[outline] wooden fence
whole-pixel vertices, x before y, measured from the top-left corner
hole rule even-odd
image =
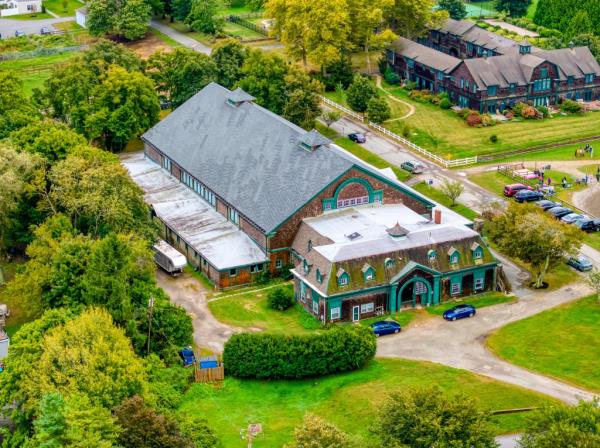
[[[398,142],[402,145],[418,153],[440,165],[449,168],[469,165],[477,163],[478,159],[477,156],[462,159],[448,160],[441,157],[417,145],[405,138],[376,123],[367,120],[364,115],[353,111],[325,97],[321,96],[322,102],[340,111],[349,117],[367,124],[370,128],[375,130]]]
[[[251,30],[266,37],[270,37],[268,31],[257,25],[243,18],[238,15],[230,15],[226,16],[225,20],[229,22],[234,23]]]
[[[195,382],[202,382],[206,383],[224,380],[224,365],[217,366],[219,367],[201,369],[195,364]]]

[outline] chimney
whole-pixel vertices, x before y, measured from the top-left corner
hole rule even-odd
[[[437,209],[435,209],[434,212],[434,223],[437,224],[441,224],[442,217],[442,213],[441,210]]]

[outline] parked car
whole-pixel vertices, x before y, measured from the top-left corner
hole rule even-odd
[[[582,219],[587,218],[586,216],[578,213],[570,213],[560,218],[562,222],[566,223],[567,224],[572,224],[577,221]]]
[[[366,141],[366,136],[362,133],[352,133],[348,135],[348,138],[352,141],[356,142],[357,143],[365,143]]]
[[[401,164],[401,168],[413,174],[418,174],[423,173],[424,169],[424,165],[417,161],[411,160],[405,162]]]
[[[573,213],[573,210],[570,209],[565,207],[560,206],[549,209],[545,211],[552,215],[557,219],[559,219],[568,214]]]
[[[560,206],[560,204],[549,200],[541,200],[537,202],[536,203],[535,205],[541,208],[543,209],[541,210],[548,210],[548,209]]]
[[[461,304],[447,310],[443,313],[443,318],[450,321],[455,321],[455,320],[469,317],[473,317],[476,313],[476,310],[474,306],[467,304]]]
[[[576,220],[573,224],[583,231],[588,232],[595,232],[600,231],[600,219],[583,218],[585,219]]]
[[[503,192],[505,197],[513,197],[518,191],[527,190],[532,190],[532,187],[519,183],[515,184],[506,185]]]
[[[41,28],[40,33],[40,34],[45,35],[51,34],[51,30],[47,27],[45,27],[45,26]]]
[[[380,321],[373,323],[370,325],[376,337],[377,337],[389,334],[399,333],[401,330],[401,325],[394,321],[385,321]]]
[[[17,37],[25,36],[27,34],[24,31],[20,30],[16,30],[14,34],[16,38]]]
[[[532,202],[541,200],[544,196],[542,192],[537,191],[533,191],[525,189],[526,190],[521,190],[516,192],[513,197],[516,201],[520,203],[527,202]]]
[[[580,254],[579,256],[571,257],[568,258],[567,263],[570,266],[581,272],[589,271],[592,270],[593,266],[590,260]]]

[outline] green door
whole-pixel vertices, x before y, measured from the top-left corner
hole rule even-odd
[[[354,306],[353,308],[352,319],[353,321],[357,321],[360,320],[360,306]]]

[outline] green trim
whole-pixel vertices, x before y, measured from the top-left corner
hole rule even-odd
[[[395,300],[397,305],[396,307],[399,309],[402,303],[401,299],[404,289],[409,285],[418,282],[425,284],[427,288],[427,298],[424,304],[422,300],[420,305],[431,305],[435,303],[435,299],[433,295],[434,288],[427,279],[419,276],[416,276],[403,283],[393,300]],[[413,307],[417,306],[416,305],[416,295],[413,288],[412,303]]]
[[[444,272],[441,273],[442,279],[450,278],[453,275],[459,273],[470,273],[471,271],[475,271],[483,268],[492,267],[496,267],[498,264],[497,260],[493,262],[487,263],[475,266],[472,266],[458,270],[454,271],[450,271]]]
[[[443,275],[444,274],[431,268],[415,262],[409,261],[403,268],[403,269],[390,279],[389,284],[396,283],[400,281],[404,277],[414,270],[416,269],[420,269],[434,276],[434,277]]]
[[[267,253],[275,253],[279,252],[288,251],[292,249],[290,247],[286,247],[284,248],[271,249],[267,250]]]
[[[351,291],[339,293],[333,295],[329,295],[325,297],[327,300],[332,299],[342,299],[353,297],[374,291],[378,291],[380,290],[385,291],[389,291],[389,285],[379,285],[374,287]]]
[[[338,197],[342,190],[349,185],[353,183],[358,183],[366,188],[369,199],[370,204],[377,201],[381,202],[383,198],[383,190],[374,190],[371,184],[367,180],[360,178],[353,177],[345,180],[337,187],[332,197],[323,199],[322,204],[322,211],[338,209],[337,202],[338,204]],[[330,205],[327,210],[326,205]]]

